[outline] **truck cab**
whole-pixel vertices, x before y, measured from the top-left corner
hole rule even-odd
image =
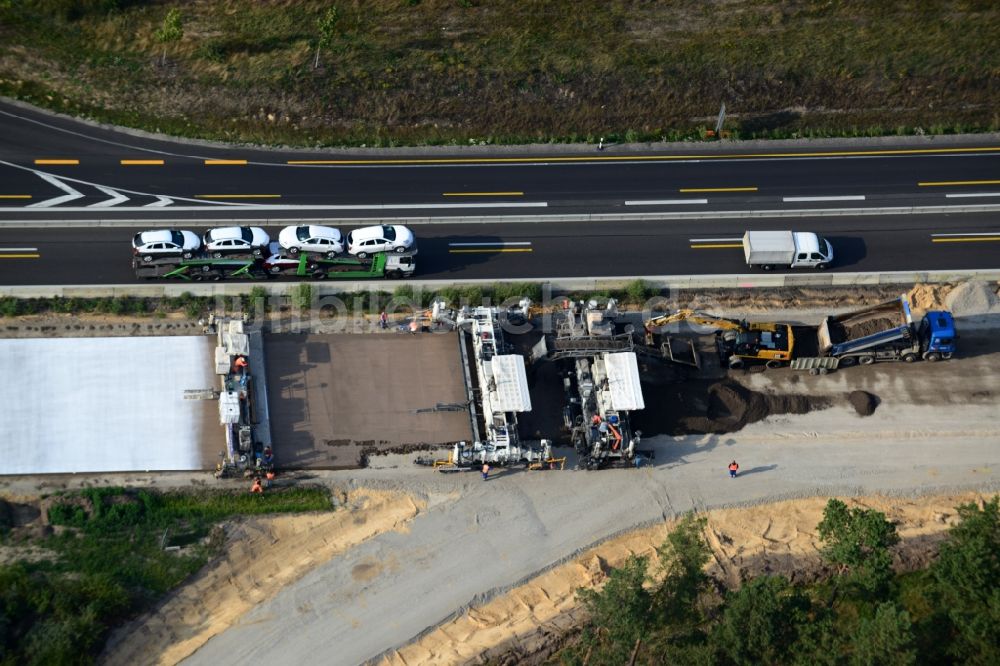
[[[791,266],[793,268],[801,267],[810,268],[825,268],[833,261],[833,253],[831,244],[825,239],[812,232],[793,232],[795,252]]]
[[[955,351],[956,330],[952,313],[944,311],[928,311],[921,321],[918,332],[923,359],[931,362],[943,359],[950,359]]]

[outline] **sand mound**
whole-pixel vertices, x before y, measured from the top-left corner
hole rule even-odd
[[[873,414],[880,403],[879,397],[865,391],[857,390],[851,392],[848,396],[848,400],[860,416],[869,416]]]
[[[906,294],[913,310],[923,312],[930,310],[939,310],[946,309],[945,302],[946,294],[953,288],[949,285],[925,284],[917,284]]]
[[[396,650],[380,661],[381,665],[403,666],[415,664],[452,663],[541,664],[561,647],[583,616],[576,595],[577,588],[601,585],[611,567],[620,567],[630,554],[650,557],[650,571],[657,570],[657,549],[675,523],[669,522],[614,538],[484,604],[473,607],[467,613],[436,628],[413,643]],[[766,574],[782,574],[797,582],[811,582],[829,573],[818,554],[820,546],[816,530],[827,500],[821,497],[742,508],[707,512],[708,522],[705,535],[714,555],[707,571],[721,586],[732,589],[751,577]],[[893,550],[896,570],[913,570],[929,562],[946,530],[958,520],[954,506],[984,499],[978,493],[930,497],[909,500],[881,497],[845,500],[849,505],[878,509],[896,524],[903,543]]]
[[[242,616],[315,568],[342,552],[383,532],[401,529],[425,507],[405,494],[361,489],[348,495],[347,507],[330,512],[257,519],[231,525],[227,530],[225,551],[190,583],[181,588],[155,611],[116,631],[111,638],[100,661],[107,664],[176,664],[191,655],[211,638],[239,621]]]
[[[996,284],[979,281],[969,281],[954,288],[945,299],[945,305],[955,316],[962,316],[1000,313],[1000,300],[996,292]]]

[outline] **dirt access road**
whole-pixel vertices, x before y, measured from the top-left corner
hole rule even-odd
[[[1000,388],[1000,341],[995,339],[996,321],[984,320],[961,331],[965,357],[944,364],[878,365],[815,378],[785,370],[737,377],[755,390],[830,395],[830,407],[805,414],[772,416],[732,434],[653,438],[657,465],[636,470],[537,472],[505,471],[484,483],[474,472],[446,475],[412,467],[404,457],[374,459],[375,468],[334,473],[333,481],[348,487],[404,491],[418,497],[424,507],[403,528],[381,533],[318,565],[297,581],[281,588],[194,651],[184,664],[238,663],[257,659],[276,664],[356,664],[388,654],[469,607],[484,602],[593,545],[634,528],[657,524],[686,511],[751,505],[804,497],[857,496],[881,494],[907,496],[961,490],[993,491],[1000,488],[1000,425],[995,416]],[[881,400],[873,416],[860,417],[844,396],[852,390],[870,391]],[[742,476],[729,480],[725,467],[734,458],[741,462]]]

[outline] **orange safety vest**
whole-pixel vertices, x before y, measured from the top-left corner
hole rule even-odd
[[[731,471],[736,471],[739,469],[739,465],[737,463],[733,462],[727,468]]]

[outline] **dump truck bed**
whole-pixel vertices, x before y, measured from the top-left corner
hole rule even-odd
[[[819,350],[823,355],[836,354],[864,348],[873,344],[881,344],[895,338],[909,335],[912,320],[908,302],[904,295],[898,299],[840,315],[825,317],[818,331]]]

